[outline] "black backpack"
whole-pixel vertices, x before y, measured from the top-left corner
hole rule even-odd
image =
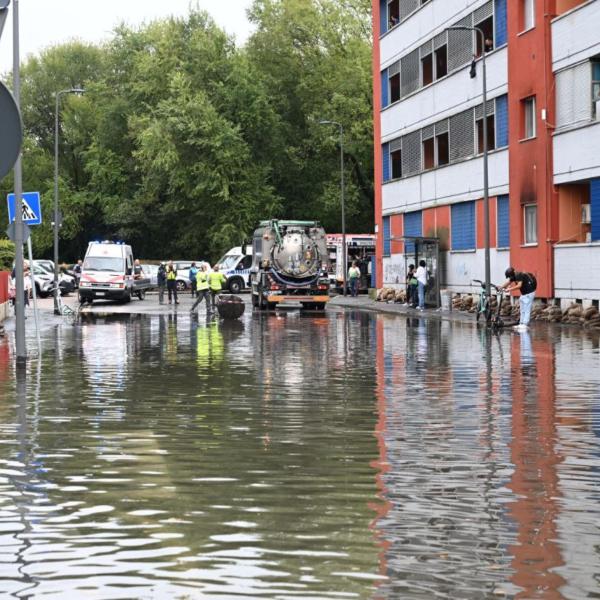
[[[537,280],[534,274],[528,272],[524,272],[526,273],[522,273],[528,278],[528,284],[529,291],[524,293],[531,293],[537,290]]]

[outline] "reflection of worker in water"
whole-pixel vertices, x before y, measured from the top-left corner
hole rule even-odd
[[[197,328],[196,337],[197,335],[197,346],[196,350],[197,356],[197,363],[200,370],[223,359],[224,349],[224,343],[222,334],[217,323],[214,322],[206,326]]]

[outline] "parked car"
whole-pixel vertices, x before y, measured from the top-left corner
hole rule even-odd
[[[49,272],[40,265],[34,264],[33,269],[34,282],[37,296],[41,298],[46,298],[52,294],[54,287],[54,274]],[[72,283],[62,275],[59,278],[59,289],[62,296],[66,296],[74,290]],[[11,279],[11,288],[15,288],[14,279]]]
[[[157,280],[158,270],[158,265],[149,264],[141,264],[142,269],[144,274],[146,278],[150,279],[151,285],[155,288],[158,284]]]
[[[77,278],[72,274],[68,272],[63,272],[65,273],[60,273],[59,280],[66,283],[62,285],[69,287],[67,284],[70,284],[72,288],[70,291],[74,291],[77,287]],[[34,265],[43,269],[50,274],[54,275],[54,262],[50,260],[40,259],[34,261]]]
[[[177,288],[179,292],[184,291],[191,288],[191,282],[189,278],[189,270],[191,266],[192,262],[195,262],[198,268],[204,262],[197,259],[197,261],[173,261],[174,264],[177,270]]]

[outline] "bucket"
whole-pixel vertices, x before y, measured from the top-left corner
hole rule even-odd
[[[240,297],[233,295],[229,295],[225,296],[218,296],[217,309],[222,319],[238,319],[244,314],[245,308],[245,303]]]
[[[443,311],[448,311],[448,312],[452,310],[452,291],[444,289],[440,291],[441,299],[441,307]]]

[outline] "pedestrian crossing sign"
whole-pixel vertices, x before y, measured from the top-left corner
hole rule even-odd
[[[29,225],[38,225],[42,223],[40,192],[28,192],[22,194],[22,210],[23,222]],[[9,223],[12,223],[15,219],[15,194],[8,194],[7,198],[9,218]]]

